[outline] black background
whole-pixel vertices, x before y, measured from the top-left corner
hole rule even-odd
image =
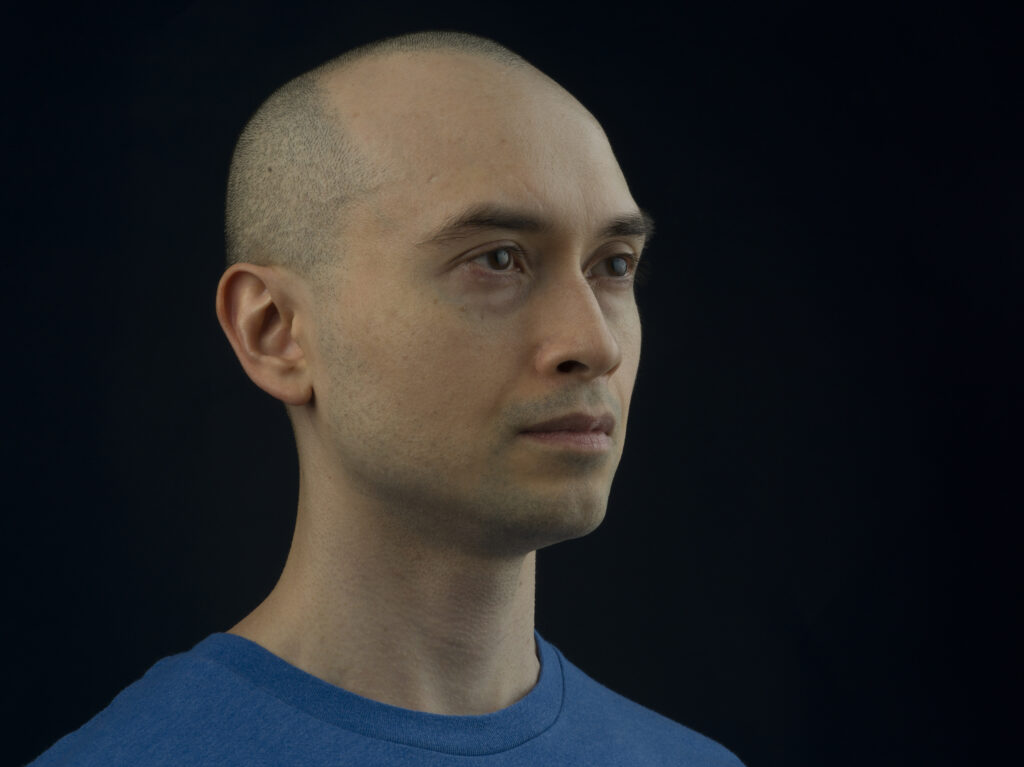
[[[3,557],[7,680],[3,684],[6,763],[21,764],[95,713],[157,659],[235,623],[271,589],[288,548],[297,486],[294,450],[283,410],[245,379],[215,321],[213,296],[222,261],[222,198],[231,147],[245,120],[267,94],[291,77],[356,44],[419,28],[454,28],[494,37],[558,79],[603,121],[638,201],[658,219],[650,282],[640,291],[646,338],[627,445],[605,525],[593,535],[540,553],[537,623],[542,633],[599,681],[726,744],[750,765],[979,764],[1000,758],[1020,730],[1020,511],[1021,204],[1020,13],[954,5],[713,4],[714,9],[663,11],[642,3],[612,6],[322,4],[210,3],[69,11],[54,5],[8,28],[6,299]]]

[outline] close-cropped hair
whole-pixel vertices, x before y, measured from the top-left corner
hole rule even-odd
[[[485,57],[511,67],[531,67],[524,59],[493,40],[461,32],[437,31],[409,34],[377,41],[352,50],[284,84],[268,97],[247,122],[236,144],[229,171],[225,217],[226,263],[279,264],[309,276],[335,260],[341,251],[341,213],[346,203],[374,185],[375,170],[345,133],[343,116],[329,109],[323,88],[324,78],[364,58],[402,52],[447,50]]]

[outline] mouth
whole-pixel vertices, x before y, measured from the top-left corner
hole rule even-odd
[[[611,435],[615,425],[615,418],[608,413],[598,414],[574,413],[530,426],[520,432],[520,436],[528,439],[532,442],[556,448],[577,450],[588,452],[605,452],[613,446]]]

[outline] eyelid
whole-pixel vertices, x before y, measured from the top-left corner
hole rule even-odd
[[[615,258],[623,258],[629,261],[630,267],[628,273],[622,276],[612,275],[601,275],[609,279],[624,281],[634,279],[638,272],[642,261],[642,255],[632,250],[621,250],[609,253],[598,258],[592,269]]]
[[[509,252],[512,257],[514,266],[519,268],[518,271],[522,271],[524,265],[525,251],[522,247],[513,242],[497,242],[481,246],[470,251],[464,258],[464,263],[473,263],[478,261],[484,257],[499,250],[505,250]],[[498,270],[488,269],[487,271],[497,274],[504,274],[515,273],[517,270],[514,268],[507,270]]]
[[[482,259],[498,250],[507,250],[513,258],[511,269],[503,270],[493,269],[481,264],[481,269],[494,276],[520,274],[525,271],[527,250],[513,241],[499,241],[476,247],[463,256],[462,263],[477,263]],[[588,275],[596,268],[614,258],[624,258],[631,264],[627,274],[621,276],[611,275],[596,275],[601,278],[622,282],[632,281],[641,273],[642,253],[623,243],[616,243],[620,249],[598,256],[587,271]]]

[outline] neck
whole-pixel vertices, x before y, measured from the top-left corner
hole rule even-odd
[[[478,556],[423,542],[387,521],[394,518],[375,509],[316,504],[301,500],[293,544],[279,582],[264,602],[230,631],[255,642],[308,673],[367,698],[403,708],[452,715],[484,714],[504,708],[525,695],[536,683],[539,669],[533,633],[535,553],[510,557]]]

